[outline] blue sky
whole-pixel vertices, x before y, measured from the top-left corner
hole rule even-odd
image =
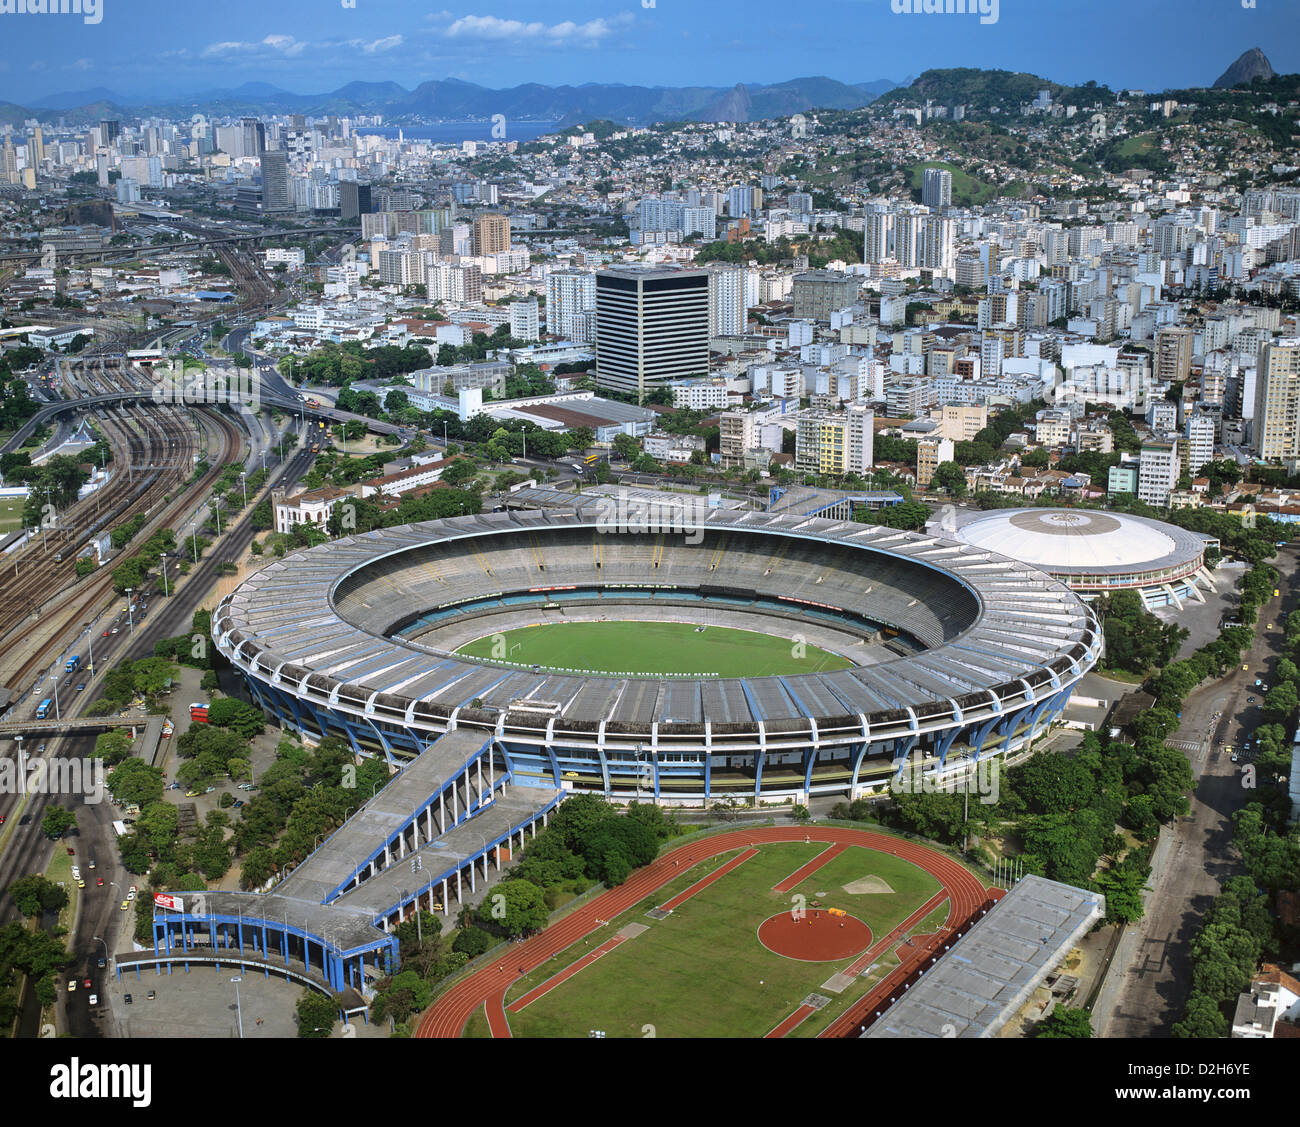
[[[1243,50],[1260,45],[1280,73],[1300,71],[1300,4],[1295,0],[1256,0],[1252,9],[1239,0],[998,0],[998,22],[982,26],[977,15],[895,14],[889,0],[652,0],[571,0],[477,0],[444,9],[449,0],[306,0],[102,0],[101,22],[89,25],[78,15],[4,13],[15,0],[0,0],[0,99],[22,103],[51,94],[103,86],[127,96],[183,93],[262,81],[299,93],[321,93],[355,80],[393,80],[410,89],[422,81],[453,77],[489,86],[607,82],[669,86],[762,83],[821,73],[845,81],[900,80],[934,67],[966,66],[1015,68],[1067,83],[1096,79],[1113,87],[1161,88],[1210,84]]]

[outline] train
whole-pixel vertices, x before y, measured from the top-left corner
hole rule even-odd
[[[110,525],[118,520],[125,508],[134,502],[135,498],[129,498],[111,512],[99,517],[85,529],[76,533],[67,541],[63,543],[54,557],[56,563],[81,554],[81,549],[93,540]],[[159,475],[159,471],[151,471],[146,475],[138,479],[137,496],[146,492],[154,483]]]

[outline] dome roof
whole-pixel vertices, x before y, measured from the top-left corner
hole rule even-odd
[[[1203,538],[1174,526],[1132,516],[1083,510],[1027,509],[995,512],[968,523],[956,532],[957,539],[973,546],[998,553],[1057,574],[1073,572],[1118,572],[1139,571],[1193,560],[1205,550]]]

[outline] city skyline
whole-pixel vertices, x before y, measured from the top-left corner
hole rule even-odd
[[[1077,5],[1060,1],[1000,0],[993,24],[976,15],[895,13],[890,0],[817,0],[794,11],[772,0],[730,1],[688,9],[677,0],[612,4],[588,0],[566,0],[539,6],[516,0],[494,0],[490,9],[425,11],[409,0],[361,0],[356,8],[313,0],[286,0],[271,10],[238,0],[217,9],[193,8],[178,25],[173,4],[141,0],[119,11],[112,0],[100,0],[94,16],[1,14],[10,48],[0,66],[0,99],[24,106],[66,93],[108,91],[125,100],[167,99],[261,83],[295,94],[323,94],[355,81],[392,81],[412,90],[422,82],[451,78],[500,90],[531,82],[550,86],[604,83],[665,87],[751,85],[822,75],[844,82],[902,81],[927,70],[961,66],[1026,71],[1063,84],[1096,81],[1114,88],[1169,89],[1210,85],[1242,51],[1262,45],[1279,74],[1299,70],[1300,12],[1241,7],[1226,0],[1159,0],[1136,9],[1117,0],[1097,0],[1082,18]],[[1190,22],[1217,33],[1191,37],[1177,54],[1152,50],[1160,35]],[[141,76],[140,55],[155,58],[157,67]],[[1069,42],[1070,51],[1052,51],[1043,45]]]

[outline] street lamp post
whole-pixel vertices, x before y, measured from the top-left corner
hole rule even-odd
[[[93,644],[93,639],[95,624],[93,620],[87,627],[88,645],[88,662],[90,675],[93,679],[94,673]]]
[[[239,475],[243,489],[243,499],[244,507],[247,508],[246,474],[242,471]]]
[[[133,637],[133,604],[132,597],[133,588],[129,587],[125,589],[128,600],[129,632]]]

